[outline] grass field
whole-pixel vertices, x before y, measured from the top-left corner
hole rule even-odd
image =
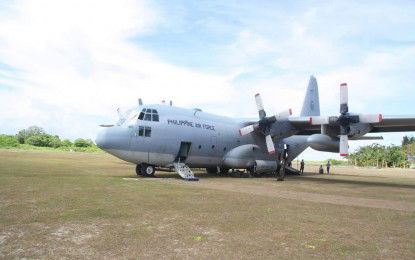
[[[200,182],[186,182],[179,179],[172,173],[159,173],[160,178],[136,178],[134,171],[135,166],[124,162],[105,154],[99,154],[0,150],[0,258],[223,258],[292,258],[415,259],[415,170],[393,170],[357,169],[349,167],[335,167],[332,175],[315,175],[316,166],[309,167],[304,177],[288,176],[285,182],[277,182],[272,178],[233,178],[199,173]]]

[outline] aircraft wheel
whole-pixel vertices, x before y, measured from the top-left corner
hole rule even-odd
[[[142,171],[141,166],[139,163],[137,166],[136,164],[136,173],[139,177],[140,176],[142,175]]]
[[[141,167],[141,174],[146,177],[154,177],[155,172],[155,168],[153,166],[146,164],[142,164]]]

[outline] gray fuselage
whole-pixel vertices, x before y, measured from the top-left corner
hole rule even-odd
[[[259,133],[250,134],[243,137],[239,135],[239,130],[247,120],[219,116],[203,112],[197,109],[186,109],[163,105],[146,105],[128,111],[123,119],[116,125],[104,128],[97,137],[96,142],[100,148],[121,159],[136,164],[144,163],[156,166],[165,167],[180,159],[190,167],[208,167],[247,168],[252,167],[255,161],[276,161],[279,154],[269,155],[267,151],[263,136]],[[288,143],[292,148],[289,157],[290,161],[307,147],[305,136],[293,136],[280,141],[280,148],[282,143]],[[179,156],[183,151],[183,143],[187,149],[183,157]],[[149,111],[148,116],[145,111]]]

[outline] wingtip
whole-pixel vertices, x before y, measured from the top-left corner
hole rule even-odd
[[[274,149],[273,151],[269,151],[269,154],[275,154],[276,152]]]
[[[340,154],[340,156],[345,157],[349,156],[347,155],[349,154]]]
[[[347,86],[347,83],[341,83],[340,86],[345,87],[343,86]]]

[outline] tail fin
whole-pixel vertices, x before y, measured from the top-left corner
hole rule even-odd
[[[301,113],[301,116],[319,116],[320,114],[320,107],[319,98],[318,85],[315,77],[314,76],[310,76],[310,78],[303,105]]]

